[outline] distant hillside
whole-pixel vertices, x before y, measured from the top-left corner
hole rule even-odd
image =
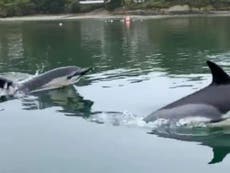
[[[191,7],[195,7],[200,8],[209,6],[213,8],[220,9],[230,8],[230,0],[124,0],[124,3],[123,3],[126,7],[133,8],[165,8],[177,5],[188,5]],[[143,2],[141,3],[134,3],[136,2]]]

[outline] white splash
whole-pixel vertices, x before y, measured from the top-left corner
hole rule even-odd
[[[198,116],[196,117],[188,117],[180,119],[176,122],[176,126],[179,127],[183,126],[192,127],[190,128],[195,127],[206,127],[208,122],[210,122],[210,119],[209,119],[205,117],[200,116],[200,117]]]
[[[143,128],[151,126],[149,125],[151,124],[147,124],[143,119],[143,117],[136,115],[128,111],[124,111],[122,112],[102,112],[96,113],[90,116],[89,120],[93,122],[107,124],[111,124],[115,126],[120,126],[137,127],[143,127]]]

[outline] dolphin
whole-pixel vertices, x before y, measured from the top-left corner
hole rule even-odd
[[[221,121],[229,117],[228,113],[230,110],[230,77],[223,69],[213,62],[207,60],[207,64],[210,69],[212,76],[212,82],[206,87],[194,93],[180,99],[174,102],[163,107],[147,116],[143,120],[146,122],[152,122],[158,119],[165,119],[171,121],[175,121],[186,118],[199,118],[204,122],[216,122]]]
[[[5,78],[0,78],[0,89],[5,90],[12,95],[18,92],[25,94],[27,94],[45,90],[60,88],[66,86],[71,85],[77,82],[81,76],[82,76],[91,70],[91,68],[82,68],[75,66],[68,66],[64,67],[60,67],[46,72],[38,75],[32,78],[18,83]]]

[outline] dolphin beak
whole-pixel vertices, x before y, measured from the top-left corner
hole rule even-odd
[[[92,70],[91,66],[90,68],[83,68],[80,73],[79,75],[81,76],[86,74],[87,73]]]
[[[67,75],[67,79],[70,79],[75,76],[82,76],[89,72],[89,71],[93,69],[91,68],[83,68],[79,70],[68,76]]]

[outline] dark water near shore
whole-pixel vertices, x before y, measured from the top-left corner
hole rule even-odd
[[[205,130],[206,136],[161,136],[148,134],[152,128],[143,123],[141,119],[162,106],[209,84],[211,77],[204,61],[212,60],[224,67],[230,73],[230,17],[181,17],[181,18],[147,19],[149,20],[135,19],[129,26],[119,19],[87,19],[74,21],[18,22],[0,23],[0,74],[17,80],[34,74],[38,71],[42,72],[59,66],[74,65],[82,67],[93,67],[92,72],[80,80],[75,87],[70,87],[45,92],[23,98],[10,100],[0,103],[0,172],[9,173],[15,172],[19,173],[34,172],[42,173],[61,172],[98,172],[102,173],[133,172],[218,172],[229,172],[230,137],[228,129],[219,128],[213,133],[209,130]],[[63,22],[62,27],[58,24]]]

